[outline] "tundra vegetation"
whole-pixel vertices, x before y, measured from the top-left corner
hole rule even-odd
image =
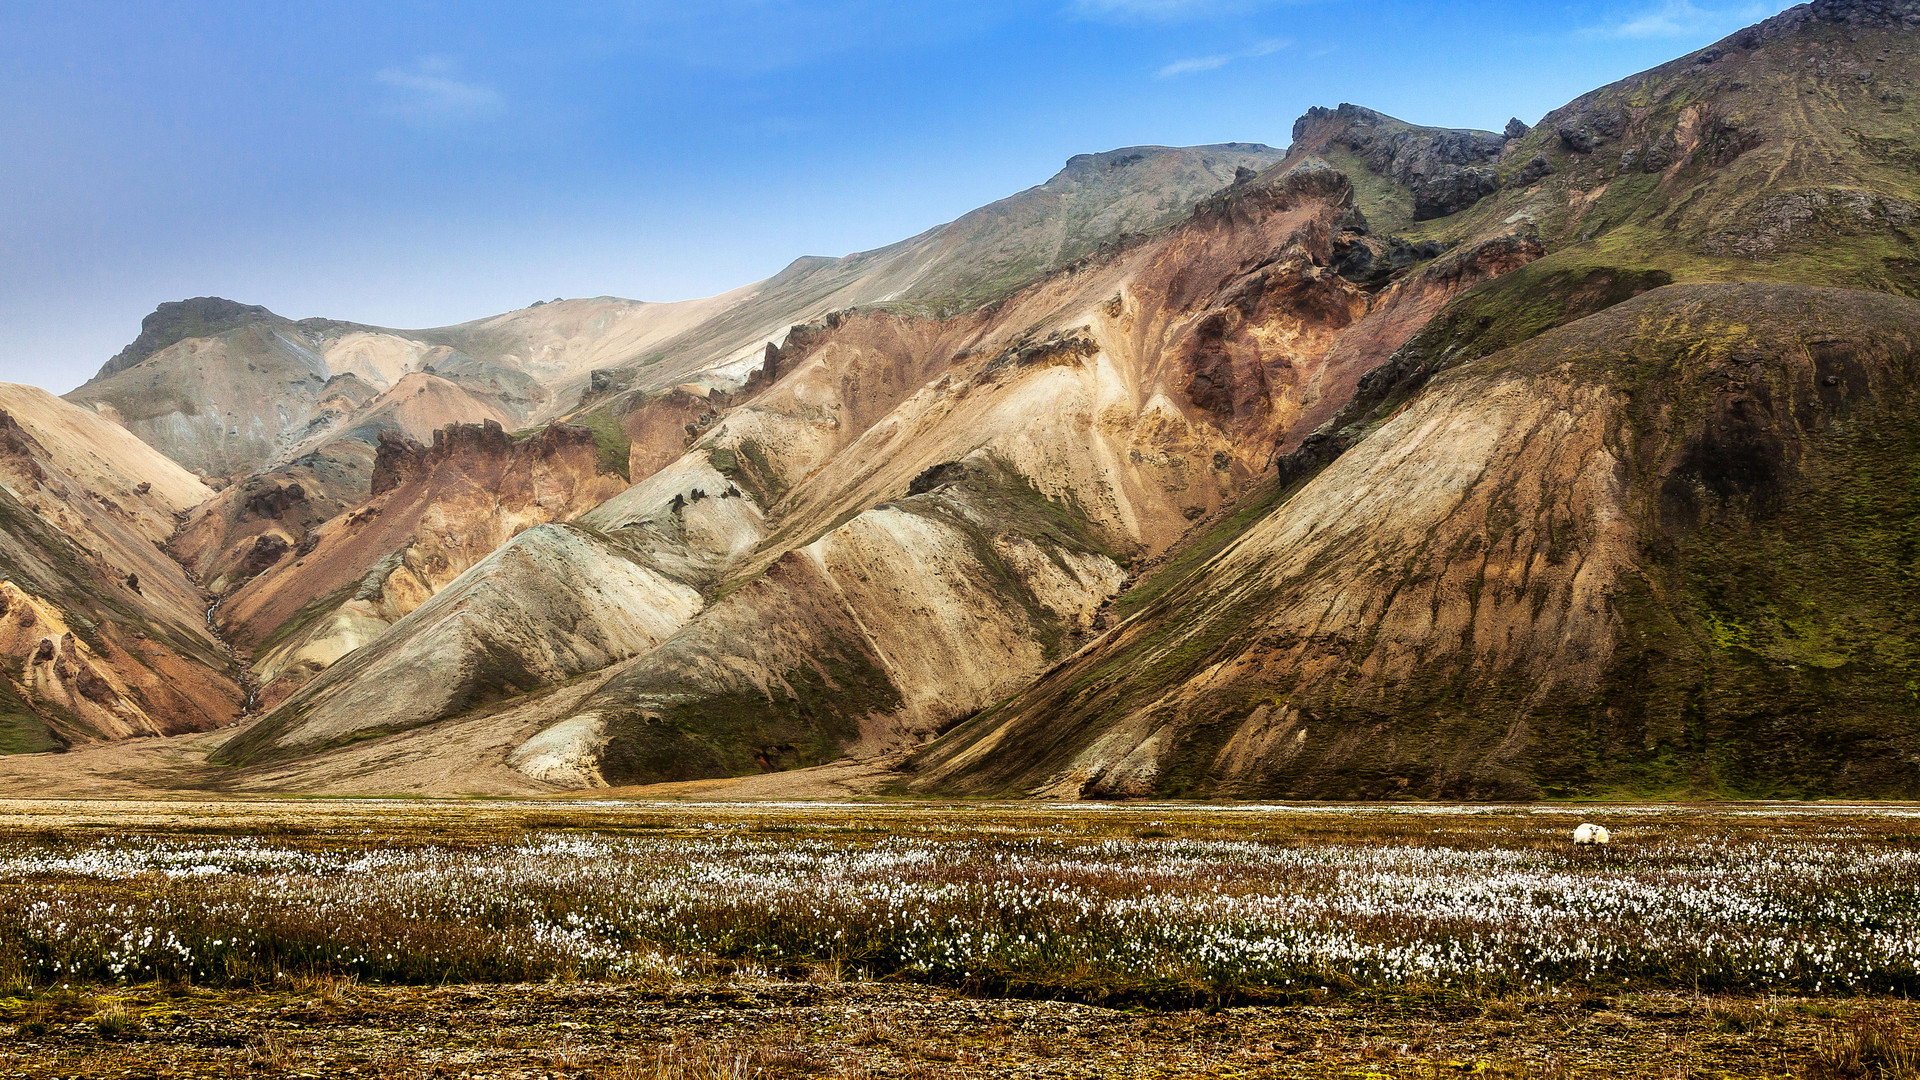
[[[1608,807],[1612,845],[1576,848],[1569,835],[1592,807],[1404,804],[1346,806],[757,804],[323,800],[306,802],[0,803],[0,1075],[942,1076],[999,1075],[1557,1075],[1908,1076],[1920,1050],[1920,808],[1794,804]]]

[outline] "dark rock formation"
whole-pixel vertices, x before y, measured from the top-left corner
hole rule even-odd
[[[761,367],[750,373],[740,393],[742,400],[772,385],[786,369],[788,360],[805,356],[822,338],[845,323],[848,312],[836,311],[827,314],[821,322],[796,325],[790,328],[782,344],[776,345],[770,342],[766,345]]]
[[[595,395],[631,389],[633,372],[623,369],[596,369],[590,372],[589,393]]]
[[[1504,129],[1503,134],[1504,138],[1509,141],[1523,137],[1530,132],[1531,127],[1514,117],[1509,120]]]
[[[1498,173],[1490,167],[1444,168],[1414,187],[1414,217],[1416,221],[1446,216],[1468,207],[1499,189],[1500,183]]]
[[[297,509],[305,507],[308,501],[308,494],[300,483],[294,483],[283,487],[271,480],[264,480],[257,488],[249,492],[242,505],[242,515],[259,519],[274,520],[285,519]]]
[[[587,428],[556,422],[518,443],[497,421],[487,420],[480,423],[454,423],[434,431],[431,447],[394,432],[381,432],[376,452],[371,494],[377,496],[442,467],[489,460],[505,460],[517,454],[545,458],[570,447],[595,447],[593,432]]]
[[[239,564],[238,571],[241,576],[254,576],[277,563],[290,551],[290,545],[282,538],[273,534],[264,534],[257,537],[253,546]]]
[[[1415,127],[1369,109],[1343,102],[1337,109],[1311,108],[1293,126],[1296,145],[1319,133],[1328,145],[1343,147],[1361,158],[1369,170],[1413,190],[1415,198],[1415,220],[1444,216],[1465,208],[1499,187],[1498,175],[1491,167],[1508,141],[1507,136],[1485,131]]]
[[[1512,182],[1514,186],[1523,187],[1529,186],[1554,173],[1554,167],[1544,155],[1536,155],[1525,164],[1514,176]]]
[[[154,354],[182,340],[217,335],[255,322],[273,318],[273,314],[264,307],[244,304],[218,297],[198,297],[181,301],[163,303],[143,319],[141,332],[131,343],[103,365],[95,378],[104,379],[139,364]]]
[[[781,348],[770,342],[765,347],[762,366],[750,372],[741,392],[743,396],[751,396],[771,385],[778,378]],[[793,332],[790,331],[788,341],[792,341]]]
[[[1053,333],[1038,341],[1023,341],[1005,349],[986,364],[986,371],[993,372],[1012,367],[1027,367],[1044,364],[1071,364],[1099,353],[1099,345],[1082,330]]]
[[[967,474],[966,467],[959,461],[949,461],[932,466],[920,473],[910,482],[907,495],[911,496],[925,494],[946,486],[963,481]]]
[[[1572,152],[1583,154],[1591,153],[1598,142],[1593,134],[1585,128],[1564,122],[1556,126],[1556,133],[1565,147]]]
[[[45,455],[44,448],[5,411],[0,409],[0,459],[10,459],[18,464],[34,482],[44,481],[45,475],[37,459]]]
[[[1343,231],[1334,241],[1332,267],[1340,276],[1361,285],[1372,287],[1384,284],[1397,272],[1414,264],[1438,257],[1446,251],[1445,245],[1431,239],[1412,244],[1400,236],[1380,238],[1353,231]]]
[[[419,473],[425,462],[427,451],[421,444],[397,432],[381,431],[378,436],[371,486],[371,494],[377,496],[398,487],[405,479]]]

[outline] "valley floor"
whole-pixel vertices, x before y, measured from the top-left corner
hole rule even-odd
[[[1895,1077],[1920,1071],[1920,807],[1893,804],[1435,805],[943,804],[600,799],[175,799],[0,799],[0,1076],[883,1077],[1507,1076]],[[1567,832],[1584,819],[1614,828],[1610,850],[1574,849]]]
[[[490,985],[382,988],[320,980],[277,992],[142,988],[0,1002],[0,1015],[16,1032],[0,1035],[0,1077],[268,1076],[685,1078],[776,1077],[866,1078],[1057,1077],[1760,1077],[1913,1075],[1857,1069],[1848,1062],[1876,1037],[1920,1040],[1920,1007],[1908,1001],[1715,998],[1641,994],[1584,1003],[1464,997],[1430,1003],[1388,998],[1310,1005],[1157,1012],[1057,1002],[974,998],[928,987],[871,983],[724,980],[666,985]],[[112,1008],[133,1019],[131,1030],[103,1030],[92,1017]]]
[[[873,795],[896,776],[889,768],[894,759],[844,760],[821,766],[740,777],[574,792],[554,791],[504,767],[495,757],[447,755],[432,759],[406,756],[401,736],[365,741],[284,767],[270,765],[243,769],[209,766],[207,756],[243,729],[237,726],[211,732],[90,744],[60,753],[0,755],[0,798],[105,799],[204,797],[210,794],[375,797],[439,796],[451,791],[477,796],[697,799],[731,801],[858,798]]]

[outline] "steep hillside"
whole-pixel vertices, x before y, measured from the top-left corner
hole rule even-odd
[[[1284,443],[1279,475],[1233,524],[1192,540],[1118,606],[1128,621],[1038,683],[953,732],[914,763],[916,790],[1116,794],[1518,797],[1569,793],[1914,794],[1911,566],[1915,305],[1889,295],[1781,285],[1667,285],[1671,282],[1795,282],[1916,293],[1912,94],[1920,5],[1828,0],[1794,9],[1692,55],[1584,96],[1529,129],[1431,140],[1351,105],[1308,114],[1293,154],[1366,170],[1361,206],[1407,223],[1393,244],[1362,237],[1344,246],[1362,264],[1523,228],[1549,253],[1455,300],[1306,437]],[[1415,193],[1454,190],[1466,207],[1430,218],[1415,211]]]
[[[892,304],[920,314],[958,313],[1007,295],[1042,275],[1131,236],[1161,228],[1184,217],[1196,203],[1233,181],[1242,169],[1260,170],[1281,159],[1278,150],[1258,144],[1233,143],[1185,148],[1136,147],[1076,156],[1047,182],[968,213],[954,221],[886,247],[839,258],[803,257],[747,293],[739,304],[667,342],[635,370],[636,386],[657,390],[725,364],[748,365],[758,361],[766,343],[781,343],[789,327],[814,322],[833,311]]]
[[[203,730],[235,718],[244,696],[232,679],[228,657],[203,622],[201,593],[157,546],[189,508],[212,494],[200,481],[116,425],[33,387],[0,384],[0,614],[0,752],[52,749],[92,739]]]
[[[966,723],[917,761],[916,788],[1002,794],[1510,797],[1601,791],[1859,795],[1913,791],[1916,720],[1912,500],[1920,457],[1920,302],[1862,292],[1761,285],[1664,287],[1450,373],[1124,625],[1004,704]]]
[[[446,425],[425,445],[390,433],[382,435],[373,482],[374,497],[353,510],[297,535],[264,530],[234,562],[233,574],[252,573],[223,603],[218,614],[222,629],[238,644],[253,650],[262,703],[271,706],[329,664],[371,640],[516,535],[535,525],[570,520],[621,491],[626,486],[585,429],[555,425],[516,440],[495,423]]]
[[[897,312],[842,315],[796,330],[764,363],[774,382],[721,413],[683,458],[580,519],[580,529],[524,534],[370,645],[327,670],[219,756],[234,763],[280,761],[351,741],[448,722],[494,702],[595,671],[598,687],[573,695],[511,759],[522,772],[556,783],[712,775],[909,746],[1021,685],[1095,630],[1099,607],[1122,587],[1125,563],[1154,555],[1250,483],[1297,420],[1326,359],[1341,346],[1391,351],[1449,296],[1538,253],[1517,240],[1478,246],[1372,292],[1332,271],[1333,239],[1354,208],[1346,178],[1326,168],[1305,168],[1266,185],[1244,180],[1163,234],[1050,276],[993,307],[942,320]],[[628,624],[643,609],[662,617],[639,631]]]

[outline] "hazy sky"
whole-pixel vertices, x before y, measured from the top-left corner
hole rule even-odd
[[[1649,0],[1490,3],[1233,0],[961,0],[789,0],[326,3],[0,0],[0,379],[70,390],[136,334],[141,317],[160,301],[210,293],[265,305],[288,317],[326,316],[400,327],[447,325],[558,296],[617,295],[662,301],[715,293],[771,274],[801,254],[837,255],[890,243],[1045,179],[1072,154],[1146,143],[1288,142],[1292,121],[1309,105],[1355,101],[1418,123],[1498,129],[1513,114],[1529,122],[1581,92],[1699,47],[1787,5]]]

